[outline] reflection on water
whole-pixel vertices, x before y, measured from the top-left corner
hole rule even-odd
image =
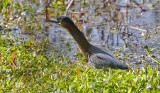
[[[120,11],[115,10],[114,10],[115,12],[111,12],[110,12],[113,17],[117,17],[120,19],[112,21],[111,17],[108,18],[108,13],[99,11],[102,13],[101,16],[97,16],[95,12],[93,13],[85,11],[90,14],[87,15],[90,15],[89,18],[86,23],[83,23],[81,30],[85,35],[90,42],[92,44],[101,48],[105,50],[108,49],[112,51],[110,52],[116,53],[115,55],[119,54],[124,57],[124,61],[131,66],[141,67],[144,64],[140,64],[136,65],[135,62],[143,60],[147,63],[144,63],[146,64],[150,64],[150,60],[146,58],[147,59],[140,58],[140,56],[144,55],[148,52],[145,51],[144,46],[147,45],[150,47],[153,45],[153,47],[157,48],[156,51],[153,51],[153,55],[157,56],[157,58],[160,54],[160,49],[159,51],[160,45],[159,41],[160,39],[160,34],[159,29],[155,30],[160,23],[160,18],[159,14],[160,12],[157,10],[148,10],[144,12],[142,12],[140,8],[137,7],[133,8],[127,8],[128,13],[126,15],[126,8],[124,7],[120,7]],[[62,52],[71,55],[75,52],[78,52],[77,47],[78,49],[78,47],[73,39],[69,33],[64,29],[57,25],[55,26],[50,27],[50,32],[51,36],[50,41],[54,43],[54,44],[57,48],[57,50],[60,50],[66,48],[65,43],[70,42],[72,49],[72,51],[70,52],[66,50]],[[92,10],[97,6],[93,4],[92,4],[88,6],[90,7],[88,8],[92,8]],[[124,53],[128,55],[128,57],[125,57]],[[152,65],[157,66],[156,62]],[[113,13],[117,12],[118,16]],[[83,17],[79,19],[83,20]],[[84,18],[86,22],[86,18]],[[59,51],[57,52],[61,52],[63,51]],[[53,34],[54,36],[51,35]],[[117,53],[115,52],[118,51]]]

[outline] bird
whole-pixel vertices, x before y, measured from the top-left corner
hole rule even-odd
[[[128,69],[128,66],[122,63],[113,55],[108,51],[110,50],[103,50],[89,43],[89,42],[85,37],[84,35],[78,28],[70,18],[66,16],[59,16],[55,19],[48,19],[45,21],[55,23],[66,29],[72,36],[73,38],[76,42],[78,46],[83,54],[88,60],[90,64],[94,67],[98,69],[108,68],[117,69],[121,69],[123,70]]]

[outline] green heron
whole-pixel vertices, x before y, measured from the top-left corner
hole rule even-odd
[[[65,16],[60,16],[55,20],[56,19],[52,20],[45,20],[47,21],[55,23],[65,28],[72,36],[78,45],[85,57],[88,58],[88,59],[92,66],[93,66],[98,69],[104,68],[108,68],[108,67],[116,69],[128,69],[128,66],[127,66],[119,61],[117,58],[107,51],[105,51],[101,49],[90,44],[86,38],[85,37],[83,33],[81,32],[70,18]]]

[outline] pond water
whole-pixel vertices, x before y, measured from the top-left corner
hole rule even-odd
[[[97,1],[88,1],[85,6],[84,2],[75,1],[73,5],[74,6],[71,6],[69,11],[70,13],[68,16],[73,18],[74,21],[76,19],[74,15],[75,13],[78,18],[79,22],[75,24],[78,26],[82,24],[81,29],[81,30],[89,41],[92,44],[105,50],[109,50],[115,55],[120,56],[124,59],[119,59],[129,65],[131,67],[140,67],[146,64],[148,65],[151,64],[157,67],[158,65],[152,61],[150,61],[159,58],[160,54],[160,15],[160,3],[155,3],[156,0],[153,2],[142,4],[142,2],[137,2],[142,5],[142,10],[140,6],[141,5],[136,5],[132,2],[128,3],[130,2],[126,0],[124,0],[124,2],[119,3],[119,0],[115,3],[109,3]],[[59,26],[53,23],[51,27],[50,25],[46,30],[42,29],[37,34],[40,40],[43,38],[48,38],[48,39],[50,43],[46,46],[46,50],[50,52],[55,52],[59,54],[65,54],[69,56],[73,56],[73,54],[78,52],[78,47],[75,42],[71,36],[66,30]],[[19,34],[19,30],[15,31],[11,31],[10,33],[14,33],[17,37],[18,36],[34,38],[36,37],[32,36]],[[146,53],[148,52],[143,47],[147,45],[150,49],[152,46],[156,49],[150,54]],[[71,46],[71,51],[67,50],[66,42],[67,43],[69,42]],[[49,23],[45,23],[43,20],[42,23],[43,24],[48,26]],[[145,57],[147,58],[143,59],[143,55],[147,56]],[[83,13],[85,15],[81,16],[79,16]],[[155,59],[151,57],[151,56],[155,56]],[[83,4],[76,5],[74,5],[79,3]],[[79,12],[74,12],[74,11],[78,11]],[[2,36],[3,37],[6,35]]]
[[[119,6],[119,9],[114,9],[115,5],[111,6],[104,6],[107,7],[113,7],[113,9],[109,9],[109,14],[105,7],[101,11],[91,12],[95,10],[97,6],[97,4],[89,3],[87,7],[81,8],[81,9],[85,15],[81,17],[77,18],[81,21],[77,24],[77,26],[82,23],[81,31],[82,31],[90,42],[92,44],[105,50],[108,49],[113,53],[115,53],[115,56],[119,54],[124,57],[123,61],[124,61],[132,67],[140,67],[144,65],[145,64],[152,64],[153,66],[157,66],[157,63],[151,63],[151,61],[150,57],[146,58],[147,59],[140,58],[140,56],[145,55],[147,55],[147,53],[143,46],[147,45],[149,47],[154,46],[152,47],[157,48],[151,54],[159,58],[160,54],[160,26],[160,10],[156,9],[149,9],[146,11],[142,11],[140,7],[129,7],[127,8],[123,6]],[[53,42],[54,46],[56,47],[58,52],[61,52],[64,54],[71,55],[76,52],[78,52],[78,47],[75,42],[71,36],[66,30],[61,27],[57,25],[53,24],[49,29],[49,33],[50,41]],[[67,42],[71,42],[70,43],[72,50],[71,52],[70,52],[66,50],[62,52],[62,49],[67,49],[67,47],[65,46]],[[116,20],[111,19],[113,15],[113,17],[118,17],[118,20],[114,19]],[[142,61],[144,63],[140,64],[135,64]],[[71,8],[76,11],[74,7]],[[100,14],[98,15],[97,16],[97,12]],[[87,21],[85,22],[80,22],[82,21]],[[124,55],[125,52],[127,56]],[[72,15],[73,19],[75,18]],[[112,12],[110,11],[114,11],[116,12]],[[127,10],[127,15],[126,13]]]

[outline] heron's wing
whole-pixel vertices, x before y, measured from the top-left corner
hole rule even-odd
[[[118,68],[123,69],[127,69],[128,67],[120,62],[116,57],[109,55],[101,53],[97,53],[92,55],[91,55],[89,59],[92,65],[93,65],[97,68],[104,68],[102,67],[106,68],[111,67],[112,68],[116,68],[114,69]]]

